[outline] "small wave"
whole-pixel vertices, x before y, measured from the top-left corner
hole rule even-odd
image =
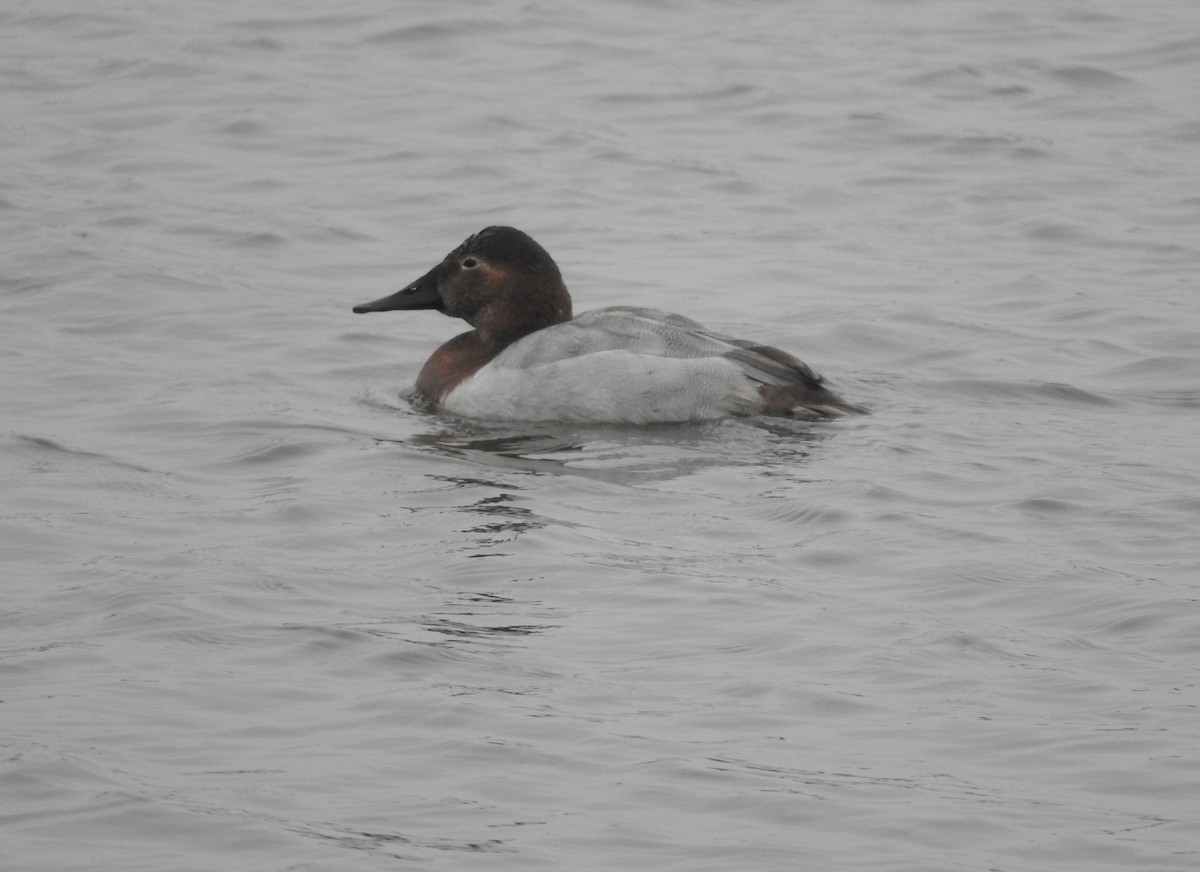
[[[1132,79],[1092,66],[1081,65],[1061,68],[1050,71],[1050,76],[1059,81],[1064,82],[1073,86],[1099,90],[1113,90],[1128,87],[1134,84]]]
[[[926,383],[926,387],[938,393],[965,396],[975,399],[1008,400],[1023,400],[1036,403],[1055,402],[1097,407],[1111,407],[1119,405],[1117,401],[1105,396],[1070,385],[1052,382],[1010,382],[980,379],[953,379]]]
[[[32,448],[35,459],[47,459],[57,456],[63,459],[76,459],[102,462],[113,466],[144,473],[163,474],[158,470],[128,462],[103,453],[71,448],[45,437],[17,434],[13,437],[18,446]]]

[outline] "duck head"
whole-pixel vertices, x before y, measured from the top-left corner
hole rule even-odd
[[[433,309],[464,320],[473,327],[487,344],[505,345],[538,329],[568,320],[572,317],[570,297],[557,266],[545,249],[524,232],[511,227],[491,226],[469,237],[431,270],[396,293],[353,308],[354,313],[406,310]]]

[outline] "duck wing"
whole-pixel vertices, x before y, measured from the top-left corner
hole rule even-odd
[[[812,413],[825,416],[859,413],[863,411],[846,403],[825,387],[822,378],[801,360],[775,347],[711,331],[699,323],[681,315],[647,307],[619,306],[588,311],[571,320],[533,333],[503,351],[493,362],[496,367],[526,369],[567,359],[611,351],[673,359],[723,359],[736,365],[746,379],[757,385],[764,409],[768,414],[789,415]]]

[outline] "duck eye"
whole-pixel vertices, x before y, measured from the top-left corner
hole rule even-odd
[[[476,267],[478,263],[476,259],[472,257],[468,257],[462,261],[462,265],[464,268],[471,269]]]

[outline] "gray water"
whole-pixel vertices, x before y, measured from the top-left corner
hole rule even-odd
[[[0,12],[0,542],[0,868],[7,870],[966,870],[1193,870],[1200,861],[1200,294],[1200,6],[1188,0],[815,2],[194,2],[8,2]],[[356,317],[349,309],[418,276],[467,235],[492,222],[524,228],[557,257],[580,310],[623,302],[665,308],[799,354],[870,417],[815,425],[753,420],[648,429],[489,426],[423,413],[403,399],[423,359],[463,326],[430,311]]]

